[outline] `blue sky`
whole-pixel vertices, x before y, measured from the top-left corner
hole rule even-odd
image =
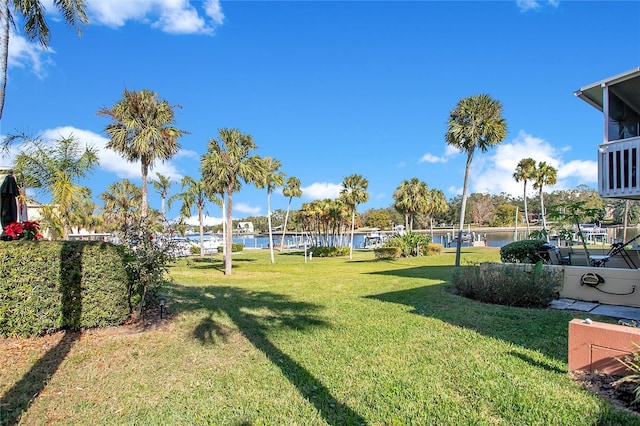
[[[130,164],[105,148],[107,118],[95,115],[98,109],[114,105],[125,90],[151,89],[172,104],[181,104],[176,114],[176,126],[190,132],[180,140],[181,152],[169,162],[156,164],[155,170],[176,180],[171,192],[177,193],[182,176],[199,177],[199,160],[210,138],[217,137],[218,129],[234,127],[252,135],[258,146],[257,154],[278,158],[286,175],[300,178],[304,196],[294,200],[293,208],[317,198],[337,197],[343,177],[357,172],[368,179],[370,199],[358,211],[391,206],[393,190],[404,180],[416,177],[451,197],[461,193],[466,155],[447,148],[444,138],[449,113],[461,98],[485,92],[502,103],[509,133],[502,145],[474,157],[470,186],[472,192],[522,194],[522,186],[511,178],[517,162],[526,156],[558,167],[558,184],[549,190],[596,184],[596,150],[603,137],[602,114],[574,96],[573,92],[583,86],[640,66],[640,1],[603,2],[589,1],[413,1],[409,2],[357,1],[285,1],[86,0],[91,23],[84,27],[80,38],[54,14],[48,15],[52,34],[49,52],[27,43],[20,33],[11,35],[9,78],[0,134],[24,132],[47,139],[71,135],[100,149],[101,165],[82,183],[92,188],[96,200],[109,184],[126,177],[140,184],[139,164]],[[266,192],[246,185],[234,197],[234,218],[266,214]],[[272,196],[272,209],[286,209],[287,199],[278,192]],[[208,206],[209,224],[221,216],[218,206]],[[150,189],[150,205],[160,209],[160,197]],[[0,165],[11,165],[11,157],[0,158]],[[178,205],[167,216],[177,217]],[[48,0],[48,11],[56,10]]]

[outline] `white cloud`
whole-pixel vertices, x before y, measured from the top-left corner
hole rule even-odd
[[[9,40],[8,68],[25,68],[30,67],[32,72],[39,78],[44,78],[46,75],[45,65],[51,63],[50,55],[55,53],[52,49],[43,47],[37,43],[31,43],[24,37],[11,30]]]
[[[581,160],[573,160],[559,167],[557,175],[558,179],[565,179],[569,177],[575,177],[582,180],[582,182],[587,183],[597,182],[598,169],[597,168],[597,161]]]
[[[165,32],[175,34],[212,33],[215,28],[223,23],[224,19],[219,0],[206,0],[202,5],[206,18],[200,15],[198,11],[189,0],[87,0],[87,7],[91,22],[116,28],[123,26],[129,21],[136,21],[150,24],[153,28],[158,28]]]
[[[445,157],[451,157],[460,154],[461,152],[460,150],[452,145],[447,144],[445,148],[445,154],[444,152]]]
[[[200,14],[194,5],[200,3],[187,0],[86,0],[86,6],[89,17],[90,25],[103,25],[114,28],[122,27],[129,21],[140,22],[170,34],[212,34],[217,26],[223,25],[224,17],[219,0],[206,0],[201,4],[205,14]],[[50,55],[56,52],[50,48],[44,48],[36,42],[30,42],[23,36],[11,30],[9,41],[8,68],[18,67],[22,68],[31,67],[31,71],[39,78],[44,78],[46,74],[46,65],[52,62]],[[60,15],[52,0],[44,0],[43,4],[47,13],[47,19],[62,20]],[[17,21],[17,27],[21,29],[21,23]]]
[[[443,156],[437,156],[430,153],[426,153],[420,158],[418,162],[421,163],[425,162],[432,163],[444,163],[448,161],[450,157],[456,156],[456,155],[460,154],[460,150],[451,145],[445,144],[445,151]]]
[[[531,10],[536,10],[544,6],[540,0],[516,0],[516,4],[519,9],[524,12]],[[546,3],[554,8],[559,6],[559,0],[548,0]]]
[[[302,188],[303,196],[307,199],[313,200],[330,198],[331,199],[338,198],[342,189],[342,185],[324,182],[314,183],[308,186]]]
[[[221,217],[212,217],[204,214],[203,218],[203,222],[204,226],[209,226],[220,225],[223,221]],[[199,226],[198,216],[195,215],[185,219],[185,223],[189,225],[195,226]],[[179,222],[180,217],[176,217],[174,220],[176,223]]]
[[[233,208],[234,212],[242,213],[246,215],[254,216],[258,216],[260,214],[261,208],[262,207],[258,207],[252,206],[248,204],[240,202],[241,203],[233,203]]]
[[[425,162],[432,163],[443,163],[447,161],[448,160],[444,157],[440,157],[430,154],[431,153],[426,153],[419,159],[419,163]]]
[[[497,194],[504,192],[518,197],[522,195],[523,183],[514,181],[513,174],[518,162],[523,158],[531,157],[538,162],[545,161],[558,170],[558,183],[546,189],[550,191],[570,187],[574,187],[580,184],[588,184],[597,182],[597,162],[588,160],[575,160],[565,163],[560,156],[568,150],[564,148],[556,149],[549,142],[521,131],[512,141],[497,146],[492,154],[481,156],[475,156],[472,164],[469,185],[472,192],[490,193]],[[528,190],[532,189],[532,185],[528,185]]]
[[[46,130],[41,133],[41,138],[45,141],[51,141],[72,135],[87,145],[98,149],[99,167],[103,170],[114,174],[121,179],[140,179],[140,161],[130,162],[123,159],[119,154],[112,150],[107,148],[108,139],[91,131],[75,128],[71,126],[65,126],[52,129]],[[155,178],[157,172],[165,176],[170,177],[172,181],[177,181],[181,180],[183,176],[176,168],[171,161],[167,162],[157,162],[149,172],[149,179]],[[189,156],[191,151],[185,151],[185,155]]]

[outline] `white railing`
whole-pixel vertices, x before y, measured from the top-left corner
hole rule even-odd
[[[598,163],[598,188],[601,196],[607,198],[625,198],[640,199],[640,174],[638,173],[640,168],[640,137],[638,137],[600,144],[599,148]]]

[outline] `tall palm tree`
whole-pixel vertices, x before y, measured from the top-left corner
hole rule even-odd
[[[15,12],[24,19],[24,32],[29,41],[37,40],[42,47],[48,48],[50,39],[50,32],[45,17],[45,8],[41,1],[35,0],[2,0],[0,8],[0,19],[2,23],[2,34],[0,44],[1,53],[0,64],[0,119],[1,121],[4,105],[7,80],[7,72],[9,48],[10,26],[15,27],[15,16],[11,11],[11,4]],[[84,0],[56,0],[52,3],[59,11],[67,24],[73,27],[78,27],[78,33],[81,34],[79,24],[88,24],[88,19],[86,13]]]
[[[156,160],[167,160],[173,157],[179,150],[178,139],[187,132],[174,127],[174,108],[165,100],[159,100],[157,93],[144,89],[138,92],[124,89],[123,97],[111,109],[103,108],[98,111],[98,115],[107,115],[114,121],[106,126],[105,131],[110,137],[107,147],[119,153],[129,162],[140,161],[141,167],[142,189],[141,218],[146,221],[148,207],[147,200],[147,184],[148,172],[153,166]]]
[[[352,260],[353,246],[353,239],[355,224],[355,216],[357,205],[366,202],[370,196],[367,191],[368,185],[368,181],[362,176],[358,174],[353,174],[345,177],[342,183],[342,188],[340,192],[340,200],[347,205],[351,212],[351,225],[350,250],[349,259]]]
[[[527,237],[530,233],[530,228],[528,215],[527,192],[527,182],[533,178],[535,174],[536,166],[536,161],[531,158],[522,158],[519,162],[513,175],[514,179],[518,182],[523,181],[524,185],[523,200],[524,198],[524,211],[527,233]]]
[[[204,258],[204,210],[207,200],[213,202],[219,206],[223,205],[221,200],[216,197],[214,193],[208,191],[202,180],[197,181],[191,177],[185,176],[182,180],[181,184],[182,192],[169,198],[168,203],[170,207],[174,200],[180,200],[182,204],[180,212],[182,217],[187,218],[191,216],[192,209],[195,205],[198,211],[200,256]]]
[[[156,175],[157,179],[152,180],[152,184],[154,188],[159,194],[161,197],[161,211],[162,221],[166,223],[166,217],[165,204],[168,194],[168,192],[173,183],[170,179],[170,177],[167,177],[157,172]]]
[[[502,142],[506,136],[507,132],[506,120],[502,116],[503,109],[501,103],[485,94],[481,94],[461,99],[451,112],[448,121],[448,129],[445,135],[445,139],[448,144],[467,153],[459,226],[455,265],[460,266],[460,253],[466,205],[468,194],[468,184],[471,164],[476,149],[486,152],[489,148]]]
[[[542,230],[546,233],[546,212],[544,206],[544,202],[543,187],[546,185],[553,185],[557,183],[557,169],[545,162],[540,162],[536,168],[533,178],[534,179],[533,186],[534,188],[539,190],[540,205],[541,209]],[[546,237],[548,242],[549,239],[548,234]]]
[[[273,237],[271,216],[270,199],[271,194],[275,188],[283,185],[285,174],[281,170],[280,172],[281,162],[271,157],[266,157],[262,160],[264,171],[264,175],[260,177],[257,182],[257,186],[260,188],[266,187],[267,191],[267,214],[269,233],[269,243],[271,264],[275,263]]]
[[[225,275],[230,275],[232,271],[231,251],[232,239],[232,201],[233,193],[239,191],[243,182],[248,183],[255,183],[264,173],[264,166],[262,160],[256,155],[251,155],[251,151],[255,150],[257,146],[250,135],[244,134],[236,129],[219,129],[219,140],[211,139],[208,143],[208,152],[201,157],[201,174],[206,186],[215,187],[219,185],[224,185],[226,196],[226,218],[225,243],[226,247],[225,258]]]
[[[302,197],[301,183],[299,179],[293,176],[288,178],[284,185],[283,190],[283,195],[289,198],[287,209],[283,226],[283,231],[281,240],[280,249],[282,251],[284,246],[284,242],[287,229],[287,225],[290,211],[290,208],[293,197]]]
[[[103,203],[102,215],[106,224],[112,229],[119,230],[128,228],[139,216],[139,210],[142,192],[141,188],[127,179],[123,179],[108,186],[106,191],[99,195]]]

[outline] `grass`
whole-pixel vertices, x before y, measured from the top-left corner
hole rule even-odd
[[[342,258],[316,258],[305,264],[302,254],[279,254],[272,266],[267,250],[234,254],[233,275],[225,277],[219,257],[210,262],[179,261],[171,270],[173,284],[165,290],[173,320],[170,326],[141,333],[126,333],[113,329],[0,342],[0,400],[3,424],[38,424],[307,425],[426,425],[431,424],[472,425],[627,425],[640,423],[635,415],[623,412],[579,387],[567,374],[567,327],[574,314],[564,311],[513,308],[483,304],[448,293],[447,286],[455,254],[451,249],[438,256],[375,262],[373,253],[356,251],[352,261]],[[464,248],[463,261],[499,260],[498,248]]]

